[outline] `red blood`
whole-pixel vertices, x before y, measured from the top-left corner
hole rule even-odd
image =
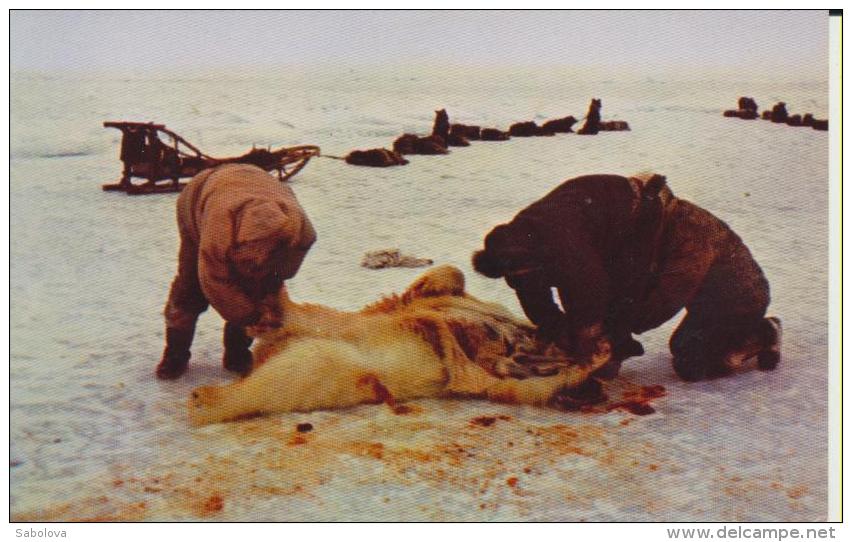
[[[623,409],[633,414],[642,416],[651,414],[655,412],[655,409],[645,402],[639,401],[626,401],[614,404],[609,407],[608,410]]]
[[[222,496],[217,494],[210,497],[205,503],[204,507],[205,511],[212,512],[217,512],[223,510],[224,502]]]
[[[641,390],[642,396],[650,399],[662,397],[666,395],[666,390],[664,386],[660,385],[652,385],[648,386],[642,386]]]
[[[292,437],[292,439],[287,443],[290,445],[294,445],[292,446],[306,444],[308,440],[304,437],[300,435],[296,435]]]

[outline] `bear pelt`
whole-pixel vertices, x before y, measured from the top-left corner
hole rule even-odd
[[[396,139],[393,144],[393,150],[403,155],[409,154],[428,155],[439,155],[448,153],[445,140],[435,136],[430,136],[422,137],[415,134],[404,134]]]
[[[603,339],[587,363],[575,363],[553,345],[539,342],[534,328],[499,305],[482,301],[466,293],[463,273],[457,268],[445,265],[430,270],[412,283],[403,294],[387,297],[356,312],[344,312],[326,306],[293,302],[282,292],[283,327],[255,334],[259,339],[254,349],[254,371],[246,378],[224,386],[206,386],[194,389],[189,400],[189,419],[194,426],[238,419],[258,414],[344,408],[362,404],[389,403],[427,397],[485,398],[498,402],[560,407],[565,391],[581,385],[611,358],[611,344]]]
[[[353,165],[375,167],[386,167],[398,165],[405,165],[409,163],[400,153],[382,148],[363,150],[352,150],[345,158],[346,163]]]

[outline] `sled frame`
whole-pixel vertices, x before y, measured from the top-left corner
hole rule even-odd
[[[101,185],[104,191],[122,191],[130,195],[180,192],[185,185],[179,179],[192,177],[204,169],[227,163],[246,163],[255,165],[267,171],[277,171],[279,180],[284,182],[299,172],[311,158],[320,154],[319,147],[311,145],[284,147],[274,150],[254,147],[247,153],[239,157],[221,158],[211,157],[163,124],[120,121],[108,121],[103,124],[105,128],[115,128],[123,132],[119,157],[124,166],[119,182]],[[141,184],[134,183],[133,178],[146,180]],[[160,136],[165,136],[171,144],[164,143]]]

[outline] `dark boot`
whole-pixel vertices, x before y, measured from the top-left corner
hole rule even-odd
[[[689,382],[694,382],[719,378],[731,375],[734,370],[726,363],[725,356],[711,352],[707,354],[701,354],[695,353],[674,355],[672,362],[673,368],[678,376],[683,380]]]
[[[781,321],[776,317],[768,317],[764,319],[763,340],[764,338],[764,349],[758,354],[757,358],[758,368],[761,370],[774,370],[780,361],[780,351],[782,330]]]
[[[235,325],[231,323],[226,323],[224,330],[224,350],[223,365],[225,369],[239,374],[244,377],[252,371],[252,354],[249,348],[252,342],[252,338],[248,337],[245,332],[243,327]]]
[[[179,378],[186,371],[190,357],[190,347],[193,339],[194,329],[187,330],[172,328],[167,328],[166,333],[166,345],[162,359],[156,369],[156,377],[162,380],[173,380]]]
[[[706,360],[701,357],[694,355],[690,356],[681,354],[673,357],[672,363],[675,373],[683,380],[689,382],[696,382],[708,378],[708,369]]]

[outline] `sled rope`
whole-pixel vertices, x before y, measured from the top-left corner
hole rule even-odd
[[[324,154],[318,154],[319,159],[320,158],[328,158],[338,160],[346,160],[346,158],[344,157],[334,155]]]

